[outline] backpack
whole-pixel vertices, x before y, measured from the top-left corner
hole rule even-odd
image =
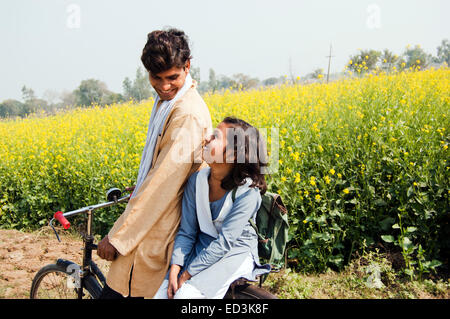
[[[256,224],[251,218],[249,221],[258,236],[258,253],[260,258],[262,258],[274,268],[279,268],[284,262],[284,256],[287,240],[288,242],[288,233],[289,227],[287,210],[281,199],[279,194],[268,192],[266,191],[262,196],[262,202],[256,216]],[[234,188],[232,194],[232,199],[234,203],[237,188]]]

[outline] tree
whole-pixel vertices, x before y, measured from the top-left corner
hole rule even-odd
[[[232,79],[224,75],[219,75],[218,77],[217,84],[217,88],[220,89],[228,89],[233,86],[234,82]]]
[[[193,80],[194,79],[196,81],[198,85],[201,83],[200,69],[199,67],[195,67],[191,66],[190,71],[191,72],[189,72]]]
[[[279,83],[282,83],[284,78],[283,77],[279,78],[275,77],[270,77],[262,81],[262,85],[265,86],[270,86],[275,85]]]
[[[432,60],[437,63],[444,63],[444,62],[448,65],[450,65],[450,43],[448,39],[444,39],[443,41],[442,39],[441,45],[437,47],[437,57],[436,57]]]
[[[119,93],[116,93],[109,91],[102,97],[101,104],[104,105],[109,105],[122,102],[124,101],[124,99],[123,95]]]
[[[83,80],[79,86],[74,92],[75,100],[75,104],[81,106],[89,106],[94,103],[101,104],[104,97],[108,92],[107,87],[105,83],[95,79],[89,79],[87,80]]]
[[[64,109],[67,106],[71,106],[76,105],[76,98],[74,92],[75,91],[71,92],[67,90],[65,90],[60,94],[61,104]]]
[[[127,76],[122,83],[123,87],[123,92],[124,92],[123,96],[126,101],[131,99],[136,101],[140,101],[148,98],[154,95],[154,91],[149,81],[148,73],[143,71],[141,67],[139,67],[136,72],[135,80],[132,82]]]
[[[130,99],[134,99],[133,85],[131,81],[128,77],[125,77],[125,78],[122,83],[123,90],[125,99],[129,100]]]
[[[347,65],[349,69],[359,74],[363,73],[368,72],[375,69],[381,55],[381,51],[371,50],[361,50],[359,54],[351,56],[349,61]]]
[[[22,88],[22,97],[24,101],[24,102],[21,106],[21,110],[19,115],[23,117],[30,114],[35,113],[38,109],[42,109],[47,112],[48,106],[48,105],[46,101],[42,99],[38,99],[35,95],[34,91],[30,88],[28,88],[24,85]]]
[[[310,74],[309,73],[307,77],[314,79],[320,79],[324,77],[324,70],[322,68],[318,68],[315,70]]]
[[[5,118],[10,117],[17,116],[21,115],[21,112],[23,107],[23,103],[17,100],[11,99],[7,99],[0,103],[0,117]]]
[[[215,71],[211,68],[209,70],[209,77],[208,86],[209,90],[213,93],[217,90],[219,85],[218,81],[216,77]]]
[[[408,45],[405,50],[403,54],[404,62],[405,63],[404,67],[406,68],[410,68],[423,69],[427,67],[431,61],[432,59],[431,55],[427,53],[418,45],[412,48]]]
[[[398,64],[401,59],[400,57],[387,49],[385,49],[381,55],[380,58],[380,69],[386,72],[388,72],[392,71],[394,67]]]
[[[30,88],[28,88],[24,85],[21,90],[22,90],[22,97],[25,103],[26,102],[31,102],[36,98],[34,92],[35,91]]]
[[[239,74],[234,74],[232,80],[232,85],[233,89],[237,89],[246,90],[248,89],[257,87],[259,83],[259,79],[255,78],[251,78],[251,77],[242,73],[237,73]]]
[[[147,99],[153,95],[152,90],[153,92],[153,90],[149,81],[148,73],[143,71],[144,70],[140,67],[136,70],[136,75],[135,80],[133,84],[135,93],[139,101],[146,99]]]

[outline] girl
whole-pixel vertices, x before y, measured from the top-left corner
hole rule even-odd
[[[203,152],[203,158],[210,166],[193,173],[188,180],[183,194],[181,223],[175,240],[170,269],[154,298],[169,298],[184,299],[207,298],[215,299],[223,298],[232,282],[241,277],[254,281],[257,276],[270,272],[270,265],[259,264],[257,234],[249,222],[250,217],[254,221],[261,202],[261,195],[266,191],[267,187],[262,170],[267,166],[266,149],[261,140],[258,130],[243,120],[227,117],[218,126],[211,137],[206,140]],[[231,197],[235,187],[236,191],[234,203]]]

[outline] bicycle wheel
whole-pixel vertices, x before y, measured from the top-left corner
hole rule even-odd
[[[40,269],[33,279],[30,294],[30,299],[77,299],[79,290],[71,273],[63,265],[53,264],[49,264]],[[91,298],[89,291],[84,288],[83,291],[83,298]]]

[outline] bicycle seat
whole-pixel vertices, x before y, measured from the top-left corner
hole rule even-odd
[[[277,299],[277,297],[269,292],[265,290],[260,287],[250,284],[247,279],[239,278],[233,282],[224,297],[224,299]]]

